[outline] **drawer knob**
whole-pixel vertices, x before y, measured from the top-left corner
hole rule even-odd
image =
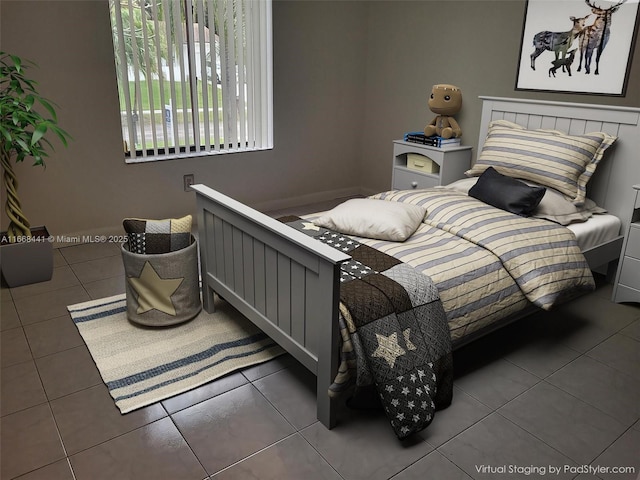
[[[417,188],[418,184],[416,181],[412,181],[411,184],[412,188]]]

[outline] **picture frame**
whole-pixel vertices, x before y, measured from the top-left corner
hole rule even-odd
[[[625,96],[631,62],[637,37],[639,0],[527,0],[525,14],[516,84],[516,90],[529,90],[584,94],[597,94],[613,96]]]

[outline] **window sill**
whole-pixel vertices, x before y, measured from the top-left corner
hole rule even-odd
[[[157,155],[151,155],[131,157],[127,156],[125,158],[125,163],[130,164],[137,164],[179,159],[194,158],[223,155],[228,154],[252,152],[270,150],[274,148],[272,146],[248,148],[231,148],[216,150],[210,150],[198,152],[187,152]]]

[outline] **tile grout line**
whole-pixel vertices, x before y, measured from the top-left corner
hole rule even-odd
[[[618,331],[600,342],[586,352],[582,353],[577,357],[556,370],[550,374],[540,379],[541,380],[494,411],[507,420],[508,418],[501,414],[498,410],[515,400],[542,383],[557,389],[577,400],[597,410],[603,415],[616,421],[623,424],[623,422],[596,406],[568,391],[563,388],[548,381],[549,378],[568,366],[577,361],[582,357],[586,357],[597,362],[606,367],[611,368],[628,377],[633,378],[627,374],[586,354],[618,333]],[[635,424],[636,420],[618,437],[607,446],[590,461],[594,461],[616,442],[625,432]],[[550,445],[542,439],[510,420],[515,425],[521,428],[551,448],[556,448]],[[569,458],[573,461],[578,461],[563,454],[565,457]]]
[[[603,411],[571,393],[566,391],[560,387],[550,383],[543,379],[535,385],[497,409],[494,412],[517,427],[521,429],[534,437],[563,456],[573,461],[578,465],[582,463],[557,450],[557,448],[549,444],[544,440],[532,432],[519,425],[498,411],[512,401],[520,397],[525,393],[529,391],[539,384],[544,383],[552,387],[557,388],[564,393],[581,402],[599,411],[603,415],[616,421],[622,424],[622,422],[609,414]],[[608,449],[627,431],[635,425],[635,420],[630,426],[626,428],[624,432],[597,454],[589,463],[593,462],[597,458]]]
[[[160,401],[161,407],[165,410],[165,414],[166,412],[168,416],[163,418],[169,418],[178,433],[179,433],[180,437],[199,464],[202,468],[206,475],[205,480],[211,478],[212,474],[209,473],[207,469],[198,456],[180,428],[173,417],[172,414],[168,414],[168,412],[164,406],[161,401]],[[157,421],[162,419],[158,419]]]
[[[232,468],[236,466],[270,448],[298,434],[299,432],[295,431],[290,434],[277,441],[262,448],[223,468],[222,469],[211,474],[208,474],[212,477]]]

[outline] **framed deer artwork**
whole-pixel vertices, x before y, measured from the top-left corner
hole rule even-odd
[[[558,92],[598,94],[616,96],[625,96],[628,74],[637,36],[639,0],[527,0],[516,86],[516,90],[537,90]]]

